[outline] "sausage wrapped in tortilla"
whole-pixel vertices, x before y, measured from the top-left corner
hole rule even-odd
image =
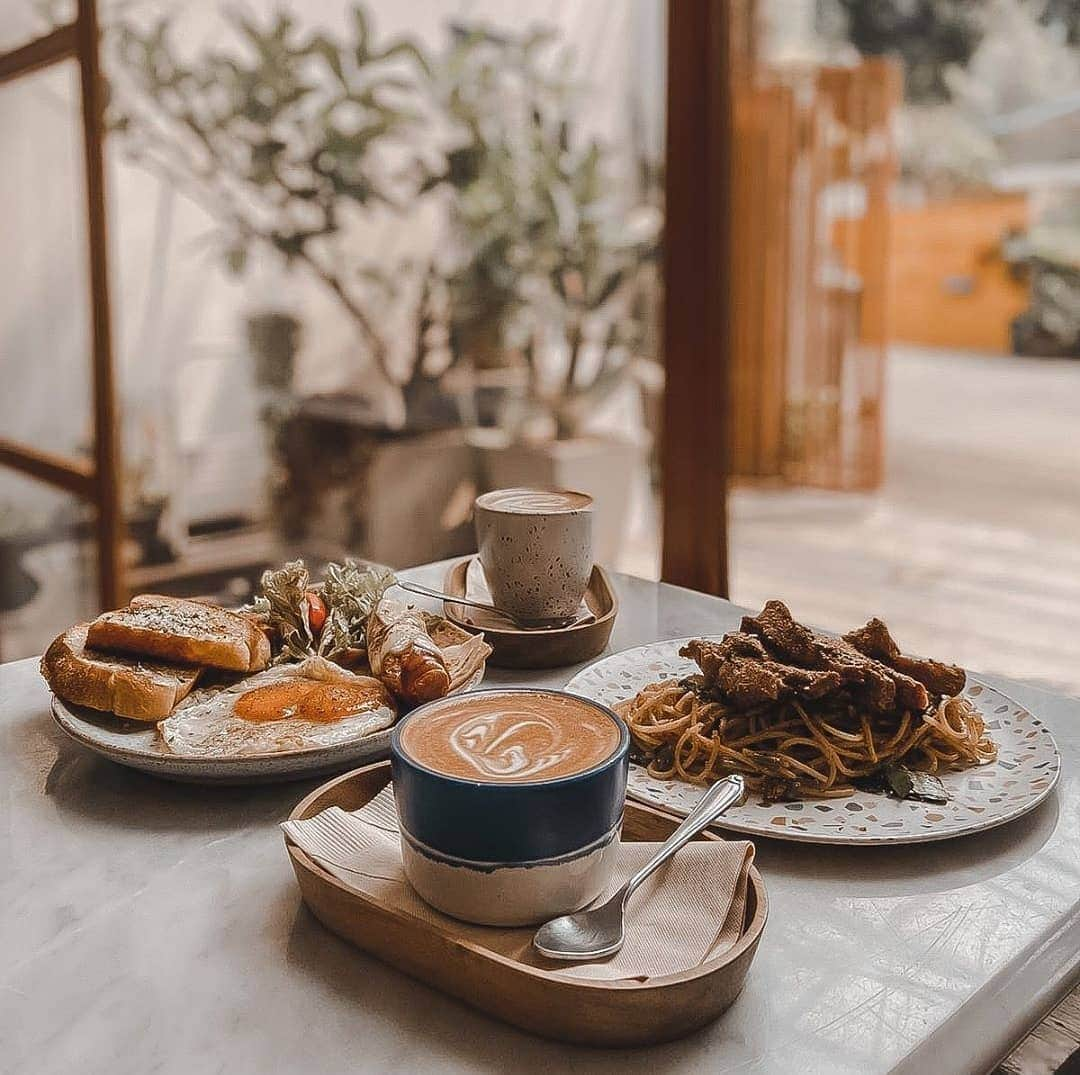
[[[422,613],[393,598],[383,596],[368,619],[366,638],[368,659],[373,673],[406,704],[413,705],[443,697],[450,691],[451,678],[444,653],[430,637]]]

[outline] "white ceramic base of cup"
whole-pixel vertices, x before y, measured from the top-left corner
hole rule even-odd
[[[618,827],[594,844],[570,855],[521,865],[498,865],[451,858],[429,849],[401,830],[401,848],[405,875],[421,898],[437,909],[453,917],[476,924],[498,926],[520,926],[541,924],[556,916],[578,910],[596,898],[611,881],[619,847],[619,831]]]

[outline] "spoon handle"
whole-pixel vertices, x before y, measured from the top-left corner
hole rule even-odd
[[[653,872],[731,806],[740,801],[745,793],[745,781],[741,775],[733,775],[712,785],[681,824],[667,839],[648,862],[625,883],[622,900],[624,904],[636,888]]]
[[[492,604],[467,598],[463,596],[453,595],[418,584],[397,579],[395,583],[398,587],[420,595],[457,605],[463,605],[482,609],[497,615],[517,627],[527,629],[541,629],[566,627],[575,621],[577,615],[538,618],[518,616]]]
[[[497,614],[513,621],[514,618],[502,610],[490,604],[438,591],[419,584],[398,579],[396,585],[403,589],[420,595],[456,604],[464,605],[483,609]]]

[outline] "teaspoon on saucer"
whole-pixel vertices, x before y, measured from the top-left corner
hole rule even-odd
[[[680,826],[668,837],[650,860],[604,903],[597,907],[553,919],[540,927],[533,938],[534,947],[543,955],[552,959],[572,961],[585,961],[598,959],[615,954],[624,944],[624,916],[627,902],[637,887],[681,848],[731,806],[741,801],[745,793],[745,782],[742,776],[733,775],[713,785],[702,797]]]
[[[455,604],[478,608],[491,612],[507,619],[524,629],[547,629],[565,627],[573,623],[577,618],[576,614],[571,616],[539,618],[523,617],[490,604],[436,590],[419,584],[398,579],[395,585],[410,592]]]

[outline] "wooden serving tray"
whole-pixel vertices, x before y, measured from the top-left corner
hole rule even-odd
[[[492,666],[522,669],[552,668],[581,663],[602,652],[610,637],[618,611],[618,598],[607,572],[595,563],[584,599],[594,618],[586,622],[562,628],[524,630],[515,628],[494,615],[489,620],[482,611],[471,610],[465,606],[444,602],[444,614],[454,625],[473,631],[482,631],[493,652],[487,660]],[[465,596],[467,570],[473,557],[468,557],[451,566],[445,578],[443,591],[454,596]],[[478,618],[472,622],[474,612]]]
[[[493,1016],[545,1037],[578,1044],[619,1047],[653,1044],[686,1035],[718,1017],[737,998],[757,948],[767,917],[767,897],[759,872],[751,868],[745,934],[732,950],[691,970],[642,982],[571,979],[522,963],[351,890],[322,869],[290,841],[286,842],[304,901],[315,916],[332,931],[385,962]],[[390,782],[390,765],[384,762],[351,772],[326,783],[302,800],[290,815],[291,820],[307,819],[332,805],[356,811]],[[633,841],[661,841],[674,830],[680,820],[641,804],[627,802],[622,839]],[[721,839],[705,833],[703,839]]]

